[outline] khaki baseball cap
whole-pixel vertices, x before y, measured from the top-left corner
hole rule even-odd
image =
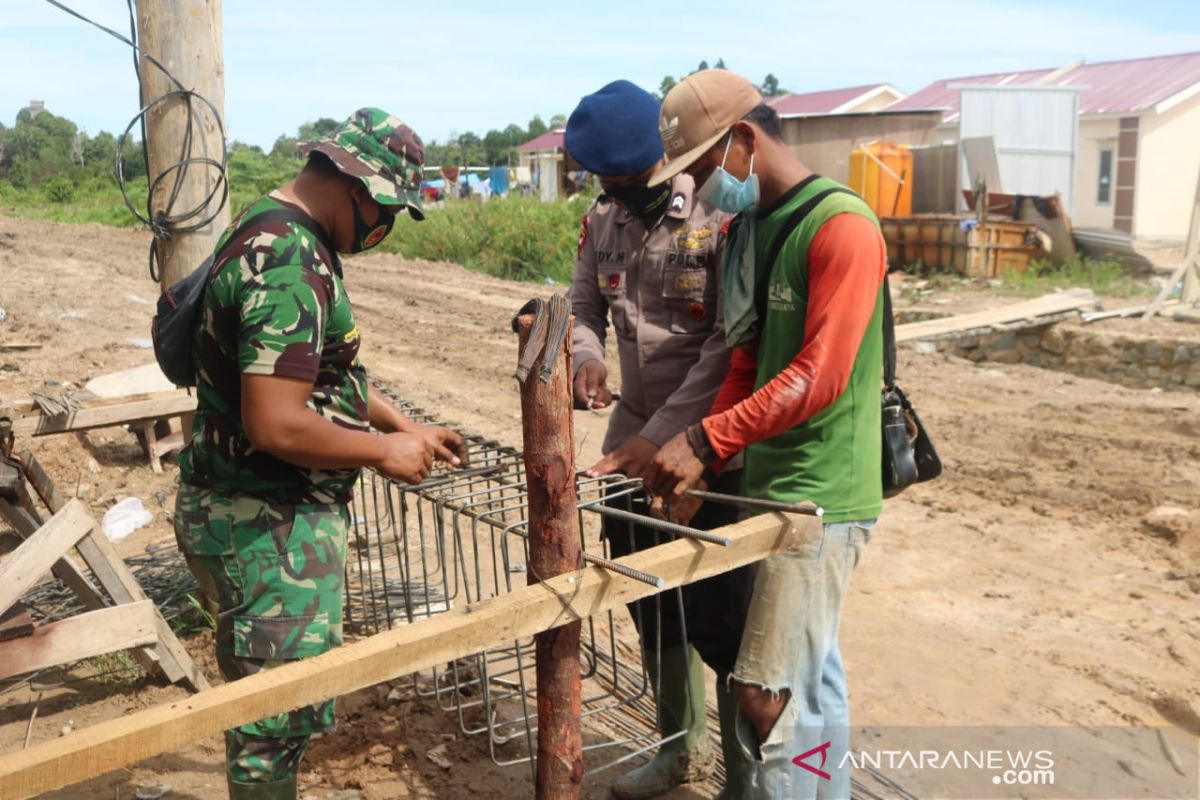
[[[650,178],[650,185],[664,183],[691,165],[749,112],[763,102],[761,94],[746,78],[727,70],[715,68],[695,72],[671,89],[663,101],[660,127],[667,163]]]

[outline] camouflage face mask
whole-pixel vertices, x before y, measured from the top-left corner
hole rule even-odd
[[[389,235],[394,225],[396,217],[395,212],[382,204],[377,204],[379,216],[374,226],[368,226],[361,214],[361,202],[353,202],[354,229],[353,240],[349,253],[358,253],[373,248]]]

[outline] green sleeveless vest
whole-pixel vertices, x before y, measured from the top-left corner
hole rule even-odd
[[[747,495],[793,502],[809,500],[825,508],[826,523],[871,519],[879,515],[882,506],[880,398],[882,382],[882,291],[860,346],[845,390],[829,407],[789,430],[750,446],[746,451],[744,475]],[[827,196],[790,232],[773,264],[764,263],[771,245],[793,211],[820,192],[841,185],[827,178],[817,176],[756,224],[755,258],[768,275],[767,310],[759,342],[757,390],[788,366],[803,346],[808,296],[808,249],[819,228],[833,216],[848,212],[862,215],[879,224],[871,209],[858,196],[838,191]]]

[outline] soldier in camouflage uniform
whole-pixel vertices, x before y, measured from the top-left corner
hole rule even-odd
[[[309,161],[297,178],[246,208],[220,240],[195,339],[198,407],[189,445],[181,455],[175,526],[177,540],[217,621],[217,662],[230,681],[293,660],[317,655],[341,644],[343,579],[351,492],[361,467],[369,466],[392,478],[420,482],[436,457],[458,465],[465,456],[461,436],[447,429],[414,424],[371,387],[357,355],[361,339],[343,283],[339,253],[355,253],[376,245],[389,233],[399,210],[423,220],[418,191],[424,150],[420,138],[400,120],[377,109],[361,109],[327,140],[305,145]],[[296,797],[296,772],[310,735],[334,727],[334,704],[331,700],[236,727],[226,733],[229,792],[234,800],[291,800]]]

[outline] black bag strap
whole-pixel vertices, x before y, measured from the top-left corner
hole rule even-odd
[[[883,297],[883,351],[884,385],[886,390],[892,392],[895,388],[897,357],[896,352],[895,329],[890,290],[890,284],[886,271],[882,287]]]
[[[835,186],[819,192],[800,206],[789,216],[772,242],[765,263],[768,269],[772,267],[788,237],[825,198],[832,194],[843,193],[858,196],[855,192],[845,187]],[[890,391],[895,388],[897,358],[896,351],[894,321],[888,277],[886,273],[883,284],[883,313],[882,330],[884,349],[883,356],[885,388]],[[761,325],[767,310],[768,280],[756,280],[756,307]]]
[[[770,270],[790,235],[817,206],[827,197],[833,194],[842,193],[858,196],[852,190],[838,185],[819,192],[806,201],[791,213],[773,240],[763,265],[765,269]],[[769,290],[769,274],[757,276],[756,285],[755,307],[758,313],[760,330],[765,320]]]

